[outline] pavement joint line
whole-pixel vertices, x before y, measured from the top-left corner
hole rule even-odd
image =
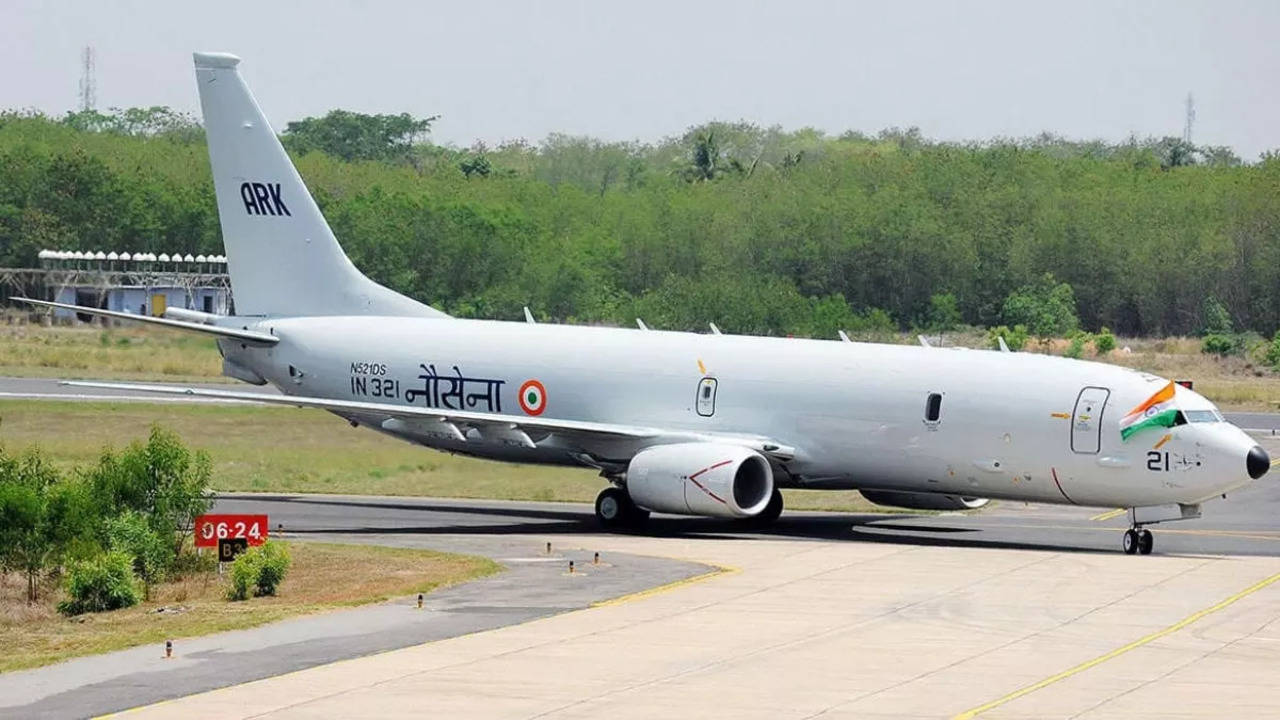
[[[684,675],[690,675],[767,653],[777,652],[800,643],[829,636],[878,621],[895,614],[943,597],[951,592],[968,589],[987,581],[1056,558],[1059,554],[1047,555],[920,600],[903,604],[871,617],[861,618],[845,623],[755,649],[734,657],[709,661],[693,668],[635,682],[624,687],[610,689],[531,716],[528,720],[534,720],[591,702],[597,702],[608,697],[669,681]],[[740,600],[792,582],[818,577],[832,571],[827,569],[799,578],[777,583],[736,596],[731,600]],[[905,554],[920,551],[919,547],[846,563],[836,569],[844,569]],[[709,607],[714,603],[708,603],[676,613],[683,614]]]
[[[1224,537],[1280,541],[1280,532],[1266,531],[1242,531],[1207,529],[1181,529],[1163,528],[1159,532],[1163,533],[1217,537]],[[1042,525],[1002,523],[984,529],[988,531],[997,530],[1004,528],[1019,529],[1037,529],[1094,532],[1120,532],[1123,528],[1116,527],[1100,527],[1057,525]]]
[[[1119,508],[1113,510],[1098,514],[1090,518],[1091,521],[1104,521],[1118,516],[1127,512],[1127,510],[1123,508]]]
[[[806,718],[808,720],[819,717],[839,707],[862,701],[880,694],[932,676],[1015,645],[1063,628],[1096,613],[1127,601],[1141,593],[1201,569],[1215,560],[1205,559],[1183,570],[1168,576],[1152,584],[1140,587],[1101,606],[1091,608],[1061,622],[1050,628],[1044,628],[1010,640],[997,646],[957,660],[947,665],[920,673],[910,678],[885,687],[861,694],[854,698],[826,708]],[[1063,558],[1063,554],[1054,554],[1050,559]]]
[[[955,715],[951,720],[970,720],[977,716],[1092,668],[1178,631],[1209,615],[1224,609],[1244,598],[1279,581],[1280,573],[1276,573],[1228,597],[1214,605],[1196,612],[1171,625],[1142,637],[1121,647],[1082,663],[984,704]]]

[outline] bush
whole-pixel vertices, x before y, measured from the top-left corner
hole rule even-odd
[[[251,592],[254,597],[275,595],[279,585],[284,580],[291,562],[287,550],[278,543],[269,540],[259,547],[253,547],[235,559],[232,565],[231,574],[231,585],[227,593],[228,600],[239,601],[247,600]]]
[[[144,582],[144,596],[149,600],[151,585],[163,579],[174,562],[174,550],[172,544],[151,528],[146,517],[136,512],[127,511],[121,515],[108,519],[106,523],[107,544],[109,549],[125,553],[131,560],[134,573]]]
[[[1006,299],[1001,312],[1002,319],[1007,323],[1025,325],[1032,334],[1041,337],[1064,337],[1075,331],[1079,325],[1073,289],[1069,284],[1056,282],[1052,275],[1046,274],[1037,283],[1023,287]]]
[[[999,349],[999,338],[1003,337],[1007,346],[1012,351],[1021,351],[1025,346],[1029,338],[1029,334],[1025,325],[1016,325],[1011,329],[1006,326],[1000,326],[989,329],[987,336],[989,346],[993,349]]]
[[[1205,336],[1202,342],[1202,352],[1208,354],[1213,354],[1221,357],[1238,353],[1241,349],[1238,337],[1232,335],[1216,334],[1211,334]]]
[[[1278,330],[1271,341],[1267,344],[1264,359],[1267,366],[1274,370],[1280,370],[1280,330]]]
[[[1116,348],[1116,338],[1109,328],[1103,326],[1100,331],[1094,338],[1094,345],[1099,356],[1105,356]]]
[[[73,565],[67,577],[66,588],[69,599],[58,604],[58,611],[66,615],[76,615],[84,613],[111,610],[136,605],[141,598],[132,570],[132,560],[125,552],[111,551],[96,558]]]
[[[931,295],[926,328],[931,331],[940,332],[949,331],[954,329],[962,323],[962,317],[955,294],[950,293],[941,293]]]
[[[1075,359],[1080,359],[1083,355],[1085,345],[1093,339],[1091,334],[1082,332],[1078,332],[1073,335],[1067,348],[1063,353],[1064,357]]]
[[[1206,335],[1231,335],[1234,330],[1233,323],[1226,307],[1215,297],[1210,296],[1205,299],[1202,309],[1202,333]]]

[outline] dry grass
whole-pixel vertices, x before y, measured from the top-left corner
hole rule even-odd
[[[0,445],[13,452],[35,444],[64,469],[93,463],[105,445],[120,447],[145,436],[153,421],[177,431],[189,445],[206,450],[214,462],[214,487],[221,491],[286,492],[449,497],[574,502],[592,502],[604,484],[595,471],[575,468],[501,463],[451,455],[393,439],[363,428],[355,429],[340,419],[321,411],[274,407],[0,400]],[[863,511],[876,509],[855,492],[788,492],[788,508]]]
[[[162,380],[181,382],[221,380],[221,360],[213,340],[183,332],[132,325],[110,329],[81,325],[70,327],[18,324],[0,326],[0,375],[38,377]]]
[[[159,649],[165,640],[257,626],[284,618],[342,607],[366,604],[432,590],[496,572],[500,568],[488,559],[420,550],[311,543],[289,543],[293,564],[277,596],[234,602],[225,601],[225,579],[212,572],[203,572],[153,588],[153,600],[132,608],[65,619],[53,609],[62,593],[55,587],[45,587],[44,601],[34,606],[25,604],[25,580],[15,575],[0,575],[0,646],[6,649],[0,660],[0,672],[44,665],[73,657],[155,643]]]

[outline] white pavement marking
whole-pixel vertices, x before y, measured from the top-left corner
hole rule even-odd
[[[1280,662],[1280,583],[1241,592],[1280,571],[1280,558],[1148,556],[760,539],[687,539],[584,535],[573,543],[596,550],[680,557],[740,569],[663,592],[519,625],[310,669],[142,708],[139,717],[375,718],[420,716],[486,718],[617,718],[680,717],[789,718],[942,717],[977,708],[1029,686],[1042,685],[991,710],[985,717],[1163,717],[1280,716],[1280,687],[1271,675]],[[1236,596],[1236,600],[1122,654],[1113,652]],[[1051,683],[1042,682],[1111,652],[1113,657]]]

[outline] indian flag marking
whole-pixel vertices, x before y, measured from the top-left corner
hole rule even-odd
[[[1122,418],[1119,424],[1123,441],[1144,429],[1156,427],[1173,427],[1178,412],[1174,406],[1175,384],[1170,382],[1165,387],[1134,408]]]
[[[546,392],[544,386],[539,381],[531,379],[522,384],[518,393],[518,402],[522,410],[527,414],[533,416],[541,415],[546,408]]]

